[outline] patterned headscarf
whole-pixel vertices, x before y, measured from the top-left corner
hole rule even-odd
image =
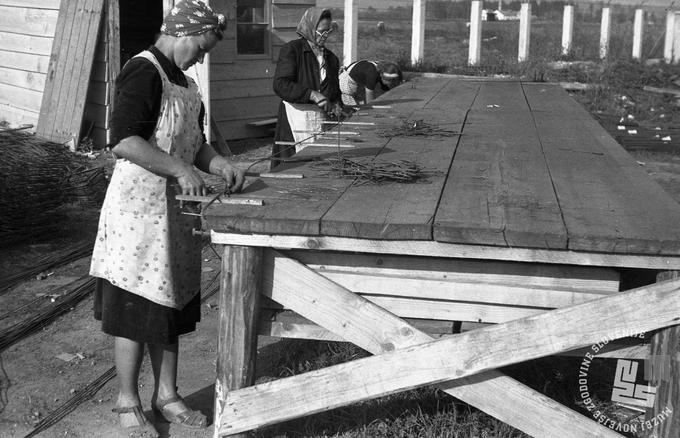
[[[172,9],[169,14],[165,17],[160,30],[164,34],[176,37],[180,37],[198,35],[210,31],[214,31],[220,33],[226,29],[226,19],[224,15],[215,13],[208,5],[199,0],[180,0]]]
[[[296,29],[296,33],[310,42],[314,46],[316,46],[316,30],[318,25],[322,18],[331,18],[330,10],[316,7],[309,7],[304,13]]]

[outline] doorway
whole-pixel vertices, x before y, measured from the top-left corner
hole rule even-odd
[[[146,49],[155,42],[159,35],[163,17],[163,0],[147,0],[143,1],[135,0],[119,0],[120,32],[120,57],[121,67],[132,57]]]

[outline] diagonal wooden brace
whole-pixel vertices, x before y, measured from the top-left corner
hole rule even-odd
[[[552,436],[550,430],[560,430],[561,436],[620,436],[492,369],[511,364],[593,344],[616,333],[644,331],[677,323],[680,319],[675,311],[680,303],[679,282],[669,282],[487,328],[437,341],[414,329],[397,317],[317,274],[297,262],[278,255],[274,264],[267,269],[264,282],[270,284],[271,297],[349,340],[375,353],[403,349],[385,354],[235,391],[228,394],[218,434],[230,434],[432,383],[438,383],[487,371],[476,377],[442,384],[446,391],[535,436]],[[276,274],[276,285],[271,284]],[[598,309],[608,311],[601,315]]]

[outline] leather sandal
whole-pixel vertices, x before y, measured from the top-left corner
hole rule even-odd
[[[157,419],[163,419],[168,422],[195,429],[202,429],[208,427],[208,419],[202,412],[188,408],[178,414],[174,414],[166,409],[167,406],[173,403],[180,402],[184,403],[184,400],[180,396],[176,396],[169,399],[152,401],[152,407],[154,415]]]
[[[126,432],[129,432],[130,437],[139,438],[159,438],[160,435],[153,425],[147,419],[142,410],[141,406],[137,405],[136,406],[126,407],[121,407],[113,408],[112,411],[120,415],[123,414],[134,414],[138,424],[130,426],[123,427]]]

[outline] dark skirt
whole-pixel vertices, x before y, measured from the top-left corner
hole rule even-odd
[[[105,279],[97,278],[94,299],[94,318],[102,322],[102,331],[113,336],[126,338],[140,343],[161,344],[174,344],[178,342],[178,336],[195,331],[196,323],[200,321],[200,292],[181,310],[158,304],[113,285]]]

